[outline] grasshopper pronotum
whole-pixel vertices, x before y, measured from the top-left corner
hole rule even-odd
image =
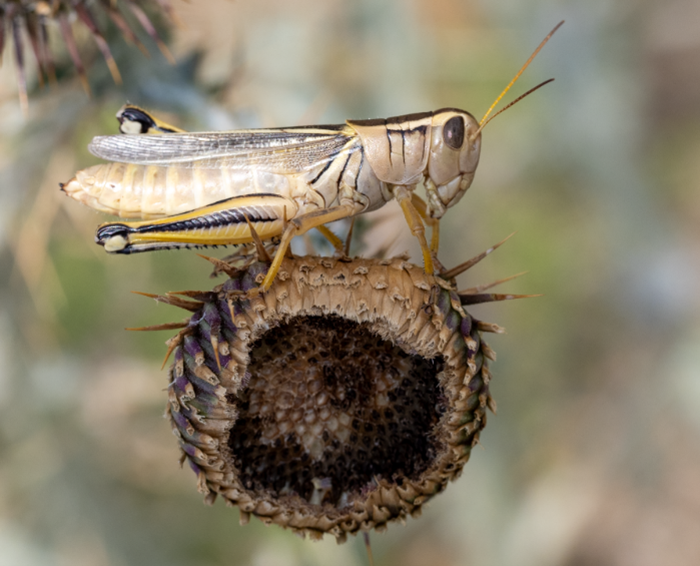
[[[562,23],[550,32],[479,122],[468,112],[451,108],[384,119],[349,120],[339,125],[189,133],[167,125],[134,106],[125,106],[118,115],[124,135],[95,137],[88,147],[93,154],[111,162],[79,171],[62,189],[73,198],[101,211],[146,221],[105,223],[98,228],[95,241],[111,253],[130,253],[169,248],[246,243],[254,240],[254,231],[263,239],[281,237],[278,249],[260,291],[269,289],[292,238],[330,222],[376,209],[396,198],[412,232],[420,241],[426,272],[433,273],[433,260],[438,248],[438,224],[446,209],[457,203],[472,183],[480,153],[481,131],[492,118],[549,80],[535,87],[489,118],[491,111]],[[425,186],[427,203],[413,192],[421,181]],[[433,228],[430,246],[426,240],[424,222]]]

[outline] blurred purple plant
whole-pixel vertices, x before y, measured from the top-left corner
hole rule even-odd
[[[19,91],[20,104],[25,115],[28,107],[25,61],[25,45],[23,41],[23,30],[26,35],[37,62],[39,87],[43,87],[45,80],[52,84],[56,82],[55,60],[50,47],[50,28],[58,27],[85,91],[90,95],[90,89],[85,70],[73,32],[73,22],[79,21],[89,30],[105,60],[115,83],[121,84],[121,76],[107,42],[99,26],[95,11],[105,11],[127,42],[135,45],[147,56],[146,48],[136,35],[121,10],[127,9],[157,44],[165,57],[173,63],[173,57],[144,10],[144,6],[155,6],[166,13],[171,22],[179,25],[179,21],[168,0],[12,0],[0,0],[0,56],[7,41],[11,41],[14,48]]]

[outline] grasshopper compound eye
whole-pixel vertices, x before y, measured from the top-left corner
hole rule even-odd
[[[463,118],[460,116],[454,116],[446,122],[443,128],[443,137],[445,144],[453,149],[458,150],[462,147],[465,136],[465,127]]]

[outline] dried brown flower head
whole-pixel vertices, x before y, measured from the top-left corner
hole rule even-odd
[[[224,265],[230,279],[210,292],[171,294],[159,299],[194,312],[170,344],[175,359],[170,371],[168,415],[184,456],[197,475],[199,489],[210,503],[219,495],[240,508],[242,523],[252,514],[269,524],[275,523],[316,539],[329,532],[342,542],[349,533],[385,528],[388,522],[418,515],[423,504],[459,475],[486,421],[486,407],[494,407],[489,391],[490,376],[486,362],[494,353],[481,339],[481,329],[496,330],[496,326],[476,322],[462,308],[467,296],[460,296],[449,282],[429,275],[403,258],[376,260],[305,257],[285,260],[269,292],[249,300],[241,297],[267,270],[262,262],[240,269]]]
[[[154,6],[164,11],[173,22],[179,22],[168,0],[100,0],[96,1],[78,0],[0,0],[0,57],[4,49],[6,36],[10,36],[14,49],[14,55],[18,78],[20,103],[25,114],[27,107],[27,85],[26,81],[23,30],[27,37],[38,66],[38,77],[40,86],[44,84],[44,77],[50,82],[56,82],[55,62],[50,47],[52,28],[58,28],[85,90],[89,94],[90,90],[85,71],[73,33],[72,22],[78,20],[89,30],[105,60],[116,83],[121,83],[121,76],[99,24],[99,19],[95,13],[95,8],[102,9],[128,42],[134,44],[146,55],[146,50],[135,34],[119,6],[123,6],[134,17],[158,45],[165,56],[172,61],[172,56],[144,10],[144,6]]]

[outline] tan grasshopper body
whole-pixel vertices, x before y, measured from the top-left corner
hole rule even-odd
[[[557,28],[544,40],[479,123],[466,111],[451,108],[378,120],[349,120],[341,125],[193,133],[185,132],[162,122],[137,107],[125,106],[118,114],[123,135],[95,137],[88,147],[93,154],[110,162],[81,171],[61,188],[70,196],[98,210],[142,221],[106,223],[98,228],[95,240],[109,252],[126,254],[157,249],[245,243],[280,236],[280,245],[260,290],[270,287],[292,238],[315,227],[377,209],[393,198],[399,202],[411,231],[420,241],[426,271],[431,274],[438,245],[438,221],[449,207],[457,203],[472,183],[480,155],[481,133],[490,112]],[[426,189],[427,203],[413,192],[421,182]],[[434,228],[430,247],[425,237],[424,221]]]
[[[95,137],[88,148],[96,156],[115,161],[78,172],[62,189],[72,197],[96,209],[128,217],[163,218],[159,220],[108,224],[100,226],[95,240],[111,253],[132,253],[164,248],[235,244],[253,241],[253,230],[263,239],[282,236],[280,249],[285,250],[293,236],[330,222],[373,210],[396,198],[421,245],[426,269],[432,273],[433,251],[425,238],[421,216],[434,226],[448,207],[456,203],[471,184],[480,154],[480,126],[470,113],[452,108],[380,120],[347,121],[345,125],[226,132],[139,134]],[[427,205],[412,192],[422,180],[428,195]],[[282,256],[278,255],[271,269],[274,274]]]
[[[468,136],[478,129],[478,123],[469,113],[445,108],[439,111],[379,120],[349,121],[344,125],[266,130],[243,130],[230,132],[174,133],[155,136],[129,135],[96,137],[88,148],[95,155],[115,162],[93,166],[79,172],[62,188],[68,195],[97,210],[127,218],[153,219],[187,212],[227,198],[260,194],[274,194],[290,199],[288,218],[350,202],[358,213],[378,208],[394,197],[393,186],[406,186],[413,190],[420,181],[427,180],[430,217],[438,218],[461,197],[471,183],[479,156],[480,136],[472,141]],[[445,135],[460,141],[459,147],[449,147]],[[445,123],[450,123],[451,129],[444,133]]]

